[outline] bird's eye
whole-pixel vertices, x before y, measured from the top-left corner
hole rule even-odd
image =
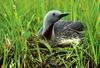
[[[57,14],[53,13],[53,17],[54,16]]]

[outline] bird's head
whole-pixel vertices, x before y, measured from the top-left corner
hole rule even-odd
[[[57,10],[53,10],[51,11],[50,11],[46,14],[44,19],[45,23],[49,24],[53,24],[59,20],[63,17],[69,15],[69,13],[63,13]]]

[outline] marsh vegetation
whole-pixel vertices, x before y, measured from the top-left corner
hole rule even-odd
[[[63,68],[61,67],[68,68],[99,68],[100,66],[100,0],[0,0],[0,66],[3,68],[54,68],[52,67],[59,68]],[[85,39],[84,43],[76,46],[66,47],[67,46],[60,47],[58,46],[54,47],[53,45],[47,44],[49,43],[45,40],[40,40],[36,35],[38,31],[42,25],[45,14],[51,10],[59,10],[63,12],[69,12],[70,14],[69,16],[62,18],[66,20],[70,20],[74,21],[79,20],[83,22],[86,26],[87,27],[84,32],[85,37],[83,38]]]

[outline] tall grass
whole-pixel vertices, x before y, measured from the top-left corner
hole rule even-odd
[[[78,68],[86,68],[93,67],[95,68],[100,66],[100,25],[100,0],[0,0],[0,63],[1,63],[3,68],[9,68],[7,67],[14,68],[16,67],[20,68],[24,68],[22,67],[29,68],[35,68],[39,63],[41,67],[42,66],[43,62],[46,66],[45,61],[48,57],[49,56],[53,56],[51,55],[56,54],[52,51],[61,52],[67,52],[65,53],[66,54],[58,55],[58,57],[55,62],[59,62],[59,66],[60,64],[64,64],[64,66],[69,68],[74,66]],[[27,45],[27,39],[31,36],[35,36],[39,29],[42,25],[43,21],[43,18],[45,15],[49,10],[59,10],[63,12],[70,12],[70,16],[63,18],[67,20],[72,20],[74,21],[79,20],[83,22],[83,24],[85,24],[87,28],[85,30],[85,42],[81,45],[77,46],[73,46],[73,48],[52,48],[49,44],[45,43],[42,41],[37,40],[37,38],[34,39],[35,41],[33,46],[37,46],[35,47],[30,49]],[[38,42],[40,42],[44,43],[47,48],[46,51],[48,50],[50,51],[46,53],[48,54],[44,54],[43,55],[42,50],[45,51],[45,49],[40,48]],[[70,59],[73,59],[71,62]],[[54,55],[53,58],[55,58]],[[35,54],[32,53],[37,53]],[[61,56],[63,55],[63,57]]]

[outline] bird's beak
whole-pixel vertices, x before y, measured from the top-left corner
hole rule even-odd
[[[65,16],[69,15],[69,13],[62,13],[58,16],[61,18]]]

